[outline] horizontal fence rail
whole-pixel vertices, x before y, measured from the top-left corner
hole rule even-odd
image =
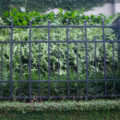
[[[120,44],[119,35],[114,32],[114,29],[120,30],[120,26],[111,25],[106,27],[103,20],[101,26],[91,25],[87,25],[87,22],[85,20],[84,25],[69,25],[69,22],[67,21],[66,25],[51,25],[49,20],[47,25],[33,26],[31,20],[29,25],[25,26],[14,26],[12,20],[10,26],[0,26],[0,76],[0,99],[11,100],[15,99],[22,100],[26,99],[30,101],[34,100],[51,99],[80,99],[101,98],[116,97],[120,97],[120,64]],[[92,32],[95,34],[91,36]],[[99,31],[95,33],[95,31]]]

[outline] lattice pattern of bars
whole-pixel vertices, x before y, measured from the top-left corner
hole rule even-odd
[[[101,26],[87,25],[87,23],[85,20],[84,25],[69,25],[67,20],[67,25],[50,25],[50,21],[48,21],[48,25],[34,26],[32,24],[32,20],[28,26],[14,26],[11,20],[11,26],[0,26],[0,30],[4,29],[8,29],[8,41],[0,40],[1,54],[0,53],[1,61],[1,65],[0,69],[1,73],[0,86],[0,99],[19,99],[19,100],[23,99],[27,99],[30,101],[33,99],[55,99],[66,98],[70,99],[75,98],[81,99],[98,98],[115,97],[119,97],[120,95],[119,83],[120,77],[116,75],[115,71],[119,71],[119,52],[120,42],[116,37],[116,40],[105,40],[105,28],[114,28],[119,29],[120,26],[108,26],[104,25],[104,20]],[[61,58],[60,57],[60,47],[61,45],[65,46],[66,57],[65,61],[66,65],[66,71],[66,75],[64,79],[60,76],[59,66],[60,67],[59,63]],[[46,44],[46,51],[45,55],[47,55],[48,67],[46,71],[47,75],[47,80],[41,79],[41,74],[44,79],[44,75],[42,72],[41,64],[40,63],[42,58],[41,51],[43,44]],[[52,40],[51,35],[51,30],[56,28],[65,29],[66,33],[66,40]],[[102,40],[97,40],[97,36],[93,41],[88,40],[87,30],[90,28],[97,28],[102,30]],[[57,76],[54,77],[54,72],[56,72],[51,70],[52,59],[51,61],[52,54],[51,51],[51,46],[53,43],[57,49],[57,68],[58,66],[57,72]],[[22,41],[21,36],[20,37],[20,41],[14,39],[13,37],[14,33],[14,29],[28,29],[29,31],[28,38],[30,39]],[[46,29],[47,40],[40,40],[36,39],[32,40],[32,29]],[[100,63],[104,66],[99,66],[103,74],[97,77],[97,67],[98,63],[97,56],[97,46],[99,43],[102,47],[103,59]],[[8,62],[10,62],[9,67],[8,65],[9,73],[8,78],[5,77],[8,75],[3,74],[5,68],[4,65],[4,53],[8,51],[4,49],[5,44],[9,46],[9,53],[10,57]],[[74,29],[81,29],[84,35],[82,40],[69,40],[70,32],[74,32]],[[79,75],[81,75],[80,68],[81,64],[79,63],[80,57],[79,51],[84,51],[84,56],[85,60],[84,65],[85,65],[84,74],[86,76],[80,79]],[[70,47],[73,43],[75,47],[76,61],[76,67],[71,65],[70,50],[74,48]],[[18,77],[14,77],[14,68],[16,72],[16,65],[14,62],[15,56],[19,56],[18,64],[19,62],[19,68]],[[26,61],[25,65],[22,65],[23,60],[22,59],[22,54],[23,45],[30,49],[26,53],[25,48],[23,51],[26,55],[29,61]],[[38,62],[37,66],[33,66],[33,62],[32,58],[37,56],[32,56],[33,54],[32,48],[36,49],[36,51],[38,54]],[[89,45],[94,45],[93,49],[94,53],[94,63],[90,63],[88,57],[91,51],[88,49],[91,49]],[[107,59],[107,51],[105,50],[111,47],[112,61],[108,61],[113,64],[109,65]],[[90,74],[89,65],[93,64],[95,77],[92,78],[88,75]],[[27,64],[28,65],[27,69],[28,73],[27,79],[22,77],[26,68],[24,66]],[[35,79],[32,69],[33,67],[38,69],[37,70],[38,75]],[[13,49],[15,46],[19,46],[19,51],[16,53],[14,53]],[[109,78],[107,72],[109,73],[110,66],[111,66],[112,74]],[[57,92],[53,91],[54,85],[57,86]],[[19,85],[18,90],[15,90],[14,85]],[[71,75],[71,69],[75,69],[73,75]],[[102,87],[103,93],[99,92],[100,87]],[[15,91],[17,91],[17,96],[13,96]],[[25,90],[23,89],[28,89],[24,92],[24,96],[21,92]],[[33,48],[37,43],[38,48]],[[116,56],[118,59],[117,63],[115,60]],[[95,87],[94,91],[91,90],[92,87]],[[37,94],[32,91],[37,91]],[[31,87],[37,85],[37,89],[36,87]],[[9,95],[5,93],[8,91]],[[8,90],[5,89],[6,85]],[[42,90],[46,88],[48,90]],[[80,49],[80,45],[82,45],[81,47]],[[21,87],[24,86],[25,88]],[[112,90],[111,88],[112,85]]]

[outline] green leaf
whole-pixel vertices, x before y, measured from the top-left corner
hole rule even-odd
[[[58,11],[63,12],[63,9],[61,8],[58,9],[60,10]]]

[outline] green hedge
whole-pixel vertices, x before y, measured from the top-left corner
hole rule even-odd
[[[117,100],[101,100],[83,101],[78,101],[80,102],[72,101],[64,101],[58,102],[60,101],[37,102],[29,103],[11,102],[1,102],[0,105],[0,113],[1,111],[0,118],[2,120],[42,120],[119,120],[120,116],[120,101],[119,99]]]
[[[93,100],[89,101],[78,101],[80,102],[74,101],[55,101],[39,102],[28,103],[18,102],[0,102],[0,111],[3,112],[8,112],[13,111],[25,113],[28,112],[55,112],[53,111],[57,112],[61,112],[76,111],[82,112],[83,111],[93,111],[110,110],[120,110],[120,100]]]
[[[120,116],[120,111],[116,111],[117,110],[113,111],[100,111],[84,112],[67,112],[63,113],[62,111],[62,113],[54,112],[55,113],[47,112],[48,113],[44,112],[40,113],[41,112],[25,113],[14,112],[4,113],[0,114],[0,119],[3,120],[119,120]]]

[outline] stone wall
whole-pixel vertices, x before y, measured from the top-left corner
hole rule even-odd
[[[114,7],[112,6],[115,6],[111,3],[107,3],[102,6],[92,8],[90,11],[85,12],[86,15],[91,15],[92,14],[96,15],[103,14],[108,17],[114,15]]]
[[[91,15],[92,14],[96,15],[103,14],[108,17],[116,14],[120,12],[120,0],[115,0],[115,2],[113,3],[105,3],[103,6],[95,7],[90,10],[85,12],[86,15]]]
[[[112,16],[120,12],[120,0],[115,0],[115,2],[113,3],[105,3],[104,5],[100,6],[94,7],[90,10],[85,12],[85,14],[89,16],[93,14],[96,15],[103,14],[108,17],[111,16]],[[55,9],[51,9],[48,11],[44,13],[50,13],[52,10],[56,15],[59,11],[59,9],[57,8]]]
[[[114,8],[114,12],[116,15],[119,11],[120,13],[120,0],[115,0]]]

